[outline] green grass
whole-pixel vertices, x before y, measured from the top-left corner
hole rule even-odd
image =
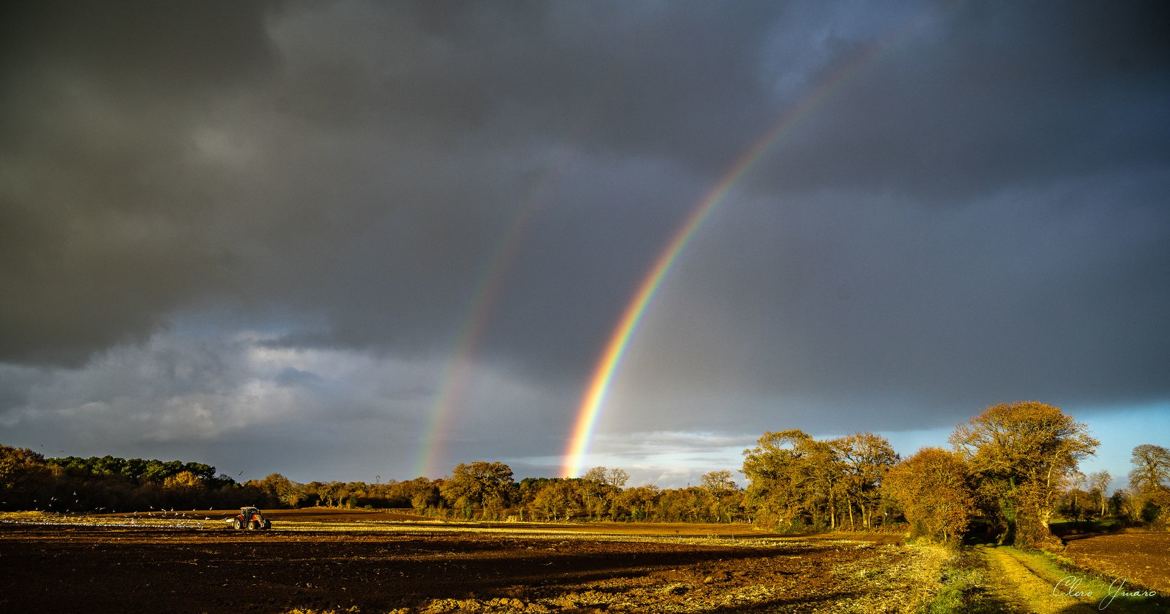
[[[962,548],[943,569],[940,579],[941,587],[924,611],[930,614],[948,614],[958,612],[980,614],[1002,611],[1000,604],[991,601],[984,588],[987,584],[986,571],[979,558],[967,548]]]
[[[1151,597],[1117,595],[1110,599],[1117,591],[1110,578],[1103,578],[1077,567],[1071,560],[1053,553],[1009,547],[962,547],[943,567],[939,579],[940,587],[923,611],[930,614],[967,613],[977,614],[1000,612],[1010,607],[1003,599],[1028,610],[1040,612],[1075,611],[1064,607],[1083,608],[1085,612],[1096,611],[1127,613],[1168,612],[1165,596]],[[994,553],[1001,563],[989,564],[986,556]],[[1138,590],[1131,586],[1125,586],[1126,592]]]
[[[931,614],[943,614],[962,611],[971,611],[970,597],[977,590],[983,580],[981,570],[957,568],[952,567],[944,570],[942,581],[943,586],[930,603],[927,611]]]
[[[1121,595],[1118,591],[1133,592],[1141,590],[1128,585],[1121,587],[1115,585],[1113,579],[1102,578],[1077,566],[1069,559],[1044,551],[1027,550],[1013,547],[1003,547],[1004,550],[1034,574],[1051,585],[1056,593],[1072,597],[1083,603],[1089,604],[1101,609],[1118,612],[1165,612],[1165,606],[1158,597]]]

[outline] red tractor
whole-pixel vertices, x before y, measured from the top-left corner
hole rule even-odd
[[[247,529],[252,530],[266,530],[271,528],[271,521],[264,517],[259,509],[255,507],[242,507],[239,514],[227,521],[234,529],[239,530]]]

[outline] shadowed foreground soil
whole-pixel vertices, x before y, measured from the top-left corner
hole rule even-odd
[[[0,612],[90,612],[165,611],[169,612],[284,611],[292,608],[335,609],[357,608],[360,612],[413,611],[679,611],[708,612],[753,610],[832,611],[912,610],[928,597],[939,566],[926,552],[880,543],[882,539],[779,541],[740,545],[719,539],[706,544],[689,541],[540,537],[472,533],[399,534],[384,532],[236,532],[227,530],[23,525],[0,524]]]

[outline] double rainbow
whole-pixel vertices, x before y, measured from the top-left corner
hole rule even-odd
[[[881,45],[873,44],[864,49],[791,108],[783,112],[764,134],[740,155],[711,190],[695,205],[660,253],[641,282],[612,333],[593,371],[585,394],[580,403],[560,474],[568,479],[580,475],[596,424],[615,373],[638,326],[659,288],[682,252],[704,222],[720,203],[724,202],[733,188],[795,124],[893,41]]]

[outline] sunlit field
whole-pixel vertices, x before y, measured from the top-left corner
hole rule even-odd
[[[0,527],[6,589],[35,584],[34,590],[4,590],[4,605],[17,611],[39,607],[59,610],[84,597],[89,611],[117,611],[150,595],[151,603],[168,611],[224,610],[237,608],[381,611],[664,611],[697,612],[772,609],[819,611],[914,611],[931,600],[946,552],[936,547],[900,547],[898,536],[875,534],[780,537],[742,525],[450,523],[396,519],[393,514],[311,509],[273,512],[271,532],[233,531],[223,520],[230,511],[73,516],[6,514]],[[51,573],[67,559],[68,575]]]
[[[308,508],[272,511],[270,531],[238,531],[228,527],[229,510],[73,515],[20,512],[0,514],[0,605],[7,611],[67,611],[82,599],[91,612],[125,612],[126,604],[147,602],[164,611],[189,611],[508,612],[607,611],[732,612],[736,611],[889,612],[952,611],[969,607],[989,611],[1070,611],[1098,604],[1110,589],[1101,579],[1119,570],[1104,552],[1137,538],[1148,547],[1152,563],[1165,565],[1170,533],[1113,534],[1079,539],[1072,549],[1076,563],[1011,548],[950,549],[930,544],[904,544],[902,534],[850,532],[784,536],[741,524],[625,523],[468,523],[439,521],[404,512]],[[1122,598],[1110,602],[1111,611],[1156,611],[1165,605],[1164,598]],[[1083,574],[1074,592],[1098,594],[1070,596],[1061,581],[1066,575]],[[1162,567],[1145,573],[1155,589]]]

